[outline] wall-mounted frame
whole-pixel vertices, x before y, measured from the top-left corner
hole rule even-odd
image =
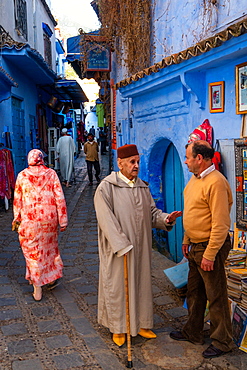
[[[234,227],[234,238],[233,249],[238,249],[247,251],[247,230],[242,230],[237,228],[235,222]]]
[[[217,113],[224,112],[224,81],[221,81],[217,82],[209,83],[209,107],[210,113]]]
[[[236,113],[239,114],[246,114],[247,112],[247,62],[235,66],[236,67],[235,71],[236,75]]]
[[[236,187],[236,225],[238,229],[243,230],[247,230],[247,140],[245,139],[234,139],[235,163]]]

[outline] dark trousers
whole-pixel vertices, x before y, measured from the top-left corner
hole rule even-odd
[[[100,150],[101,154],[105,154],[106,150],[106,140],[104,140],[100,142]]]
[[[210,335],[214,346],[223,351],[227,352],[232,349],[232,328],[228,301],[226,276],[224,266],[225,261],[231,248],[230,238],[229,235],[223,245],[217,254],[214,263],[214,271],[205,271],[200,268],[202,257],[208,242],[198,243],[192,243],[188,258],[189,262],[189,266],[188,289],[187,296],[188,312],[189,318],[183,329],[183,335],[193,342],[201,342],[203,338],[204,317],[207,301],[209,301]]]
[[[91,182],[93,182],[93,177],[92,168],[94,167],[95,172],[95,176],[97,180],[98,181],[99,181],[100,169],[99,161],[90,161],[86,160],[87,166],[87,171],[90,183]]]

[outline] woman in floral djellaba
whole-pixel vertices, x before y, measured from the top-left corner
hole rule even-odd
[[[34,149],[28,153],[28,167],[19,173],[16,182],[14,196],[14,219],[12,225],[12,229],[18,231],[20,244],[26,261],[26,278],[34,288],[33,296],[35,300],[41,300],[42,296],[42,286],[53,282],[62,276],[63,263],[58,248],[58,225],[60,225],[60,231],[65,231],[68,222],[66,204],[62,188],[56,172],[52,169],[48,168],[44,165],[44,158],[43,154],[40,150]]]

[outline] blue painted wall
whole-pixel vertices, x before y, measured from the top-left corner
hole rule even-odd
[[[117,123],[122,122],[121,142],[118,132],[117,137],[118,144],[133,143],[137,144],[141,156],[140,177],[149,182],[152,194],[158,206],[163,208],[162,179],[162,164],[165,157],[168,143],[172,143],[178,152],[182,167],[185,186],[191,175],[184,163],[185,147],[190,133],[207,118],[213,128],[214,145],[217,139],[222,140],[240,137],[242,116],[236,114],[235,71],[235,66],[247,61],[247,34],[238,37],[234,37],[215,48],[207,52],[178,64],[170,66],[119,89],[117,93]],[[208,83],[224,81],[225,85],[225,107],[223,113],[210,113],[209,104]],[[234,7],[237,12],[228,12],[228,19],[225,12],[217,16],[217,27],[220,28],[219,19],[223,25],[243,13],[243,6],[244,2],[240,1],[238,9]],[[169,32],[169,42],[172,42],[181,31],[177,26],[176,33],[172,27]],[[182,44],[182,39],[177,36],[177,41],[173,44],[177,52],[185,48]],[[185,14],[181,15],[186,19],[184,27],[189,24]],[[230,167],[226,159],[225,168]],[[132,120],[132,128],[130,128],[130,116]],[[158,56],[163,53],[157,53],[156,57],[159,62]],[[173,13],[177,11],[174,4]],[[194,41],[191,37],[189,44]],[[124,131],[123,124],[127,125]],[[232,172],[230,176],[236,176]],[[231,189],[235,194],[235,188]],[[193,11],[191,15],[193,21]],[[159,29],[161,35],[163,31]]]
[[[153,34],[155,49],[154,58],[152,63],[158,62],[164,57],[184,50],[202,40],[220,31],[247,14],[246,0],[217,0],[214,5],[212,0],[186,0],[182,1],[170,0],[152,0],[154,15],[152,23],[154,30]]]
[[[19,70],[17,66],[10,63],[5,63],[4,57],[2,60],[3,67],[10,76],[18,83],[18,87],[12,87],[11,91],[13,96],[23,101],[21,107],[24,111],[25,130],[24,134],[25,150],[26,155],[30,149],[30,134],[29,119],[29,115],[36,117],[36,105],[38,101],[38,95],[36,85],[32,80],[25,75]],[[13,145],[13,136],[12,115],[11,96],[8,100],[4,101],[0,104],[0,113],[1,117],[0,128],[1,137],[0,142],[4,143],[4,139],[2,134],[7,126],[10,133],[10,137],[12,141],[13,148],[12,150],[15,169],[16,173],[23,168],[16,168],[15,163],[15,155],[17,155],[18,148]]]
[[[247,60],[247,49],[246,45],[247,35],[243,35],[224,43],[221,47],[213,49],[209,52],[176,65],[171,66],[120,89],[119,94],[124,98],[132,98],[133,128],[131,129],[130,140],[136,143],[142,155],[140,175],[148,182],[150,169],[148,165],[153,147],[161,140],[165,138],[171,141],[178,151],[182,163],[184,159],[184,147],[191,132],[207,118],[213,127],[214,139],[227,139],[239,137],[241,128],[241,115],[236,115],[235,80],[235,66]],[[225,81],[225,109],[223,113],[209,113],[208,83],[218,81]],[[183,165],[186,183],[190,176],[185,165]],[[121,113],[125,112],[127,117],[126,108]]]
[[[24,112],[24,138],[23,138],[25,149],[25,157],[31,149],[30,134],[30,116],[34,117],[35,121],[35,128],[37,128],[37,124],[36,106],[43,101],[45,103],[50,99],[50,95],[38,89],[36,84],[28,74],[24,74],[21,70],[18,69],[18,65],[10,62],[6,62],[4,58],[2,58],[2,65],[5,71],[18,83],[18,87],[12,87],[10,95],[22,101],[21,108]],[[11,96],[9,99],[0,103],[0,114],[1,118],[0,125],[0,143],[5,143],[3,132],[8,128],[11,140],[13,141],[14,130],[13,130]],[[12,151],[13,155],[14,165],[16,175],[21,170],[26,167],[26,161],[23,162],[23,168],[18,167],[15,162],[15,157],[19,149],[14,146],[12,142],[13,147]],[[47,123],[51,122],[51,110],[47,109]]]

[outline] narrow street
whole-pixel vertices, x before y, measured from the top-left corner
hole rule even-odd
[[[90,187],[87,179],[84,155],[82,152],[75,164],[75,184],[64,190],[69,212],[69,225],[66,231],[59,236],[61,253],[64,264],[64,275],[56,289],[48,290],[45,286],[42,302],[35,302],[32,297],[32,288],[25,279],[25,262],[18,241],[17,233],[11,231],[12,209],[6,211],[0,210],[0,357],[0,370],[30,370],[91,369],[118,370],[126,368],[127,358],[126,344],[120,349],[112,342],[109,330],[97,324],[98,251],[97,246],[97,223],[93,203],[93,197],[96,187],[96,182]],[[196,346],[186,342],[174,342],[168,335],[172,328],[180,329],[186,318],[187,311],[182,307],[182,302],[165,276],[163,270],[175,264],[157,251],[153,251],[153,274],[154,330],[157,334],[157,339],[147,340],[139,336],[132,339],[133,369],[155,370],[160,369],[206,369],[217,370],[221,369],[242,370],[247,369],[247,357],[245,353],[237,349],[227,355],[211,360],[202,359],[201,352],[210,344],[207,337],[204,346]],[[108,174],[108,154],[101,159],[102,178]]]

